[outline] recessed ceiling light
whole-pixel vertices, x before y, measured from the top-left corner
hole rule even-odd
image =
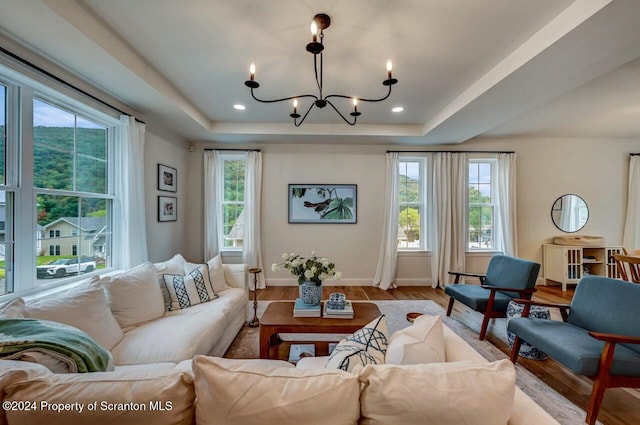
[[[391,108],[392,112],[397,113],[401,112],[405,109],[404,108],[400,106],[396,106],[396,107]]]
[[[239,110],[244,110],[246,109],[244,105],[240,104],[237,104],[233,105],[234,109]]]

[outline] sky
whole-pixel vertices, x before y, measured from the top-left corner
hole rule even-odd
[[[55,127],[72,127],[76,126],[82,128],[104,128],[104,127],[79,117],[76,124],[76,115],[36,99],[34,101],[34,126]]]
[[[82,128],[104,128],[104,126],[99,125],[85,119],[78,117],[77,125],[75,119],[75,115],[56,107],[36,99],[34,102],[34,126],[57,127],[72,127],[76,126]],[[5,125],[6,107],[6,88],[0,84],[0,125]]]

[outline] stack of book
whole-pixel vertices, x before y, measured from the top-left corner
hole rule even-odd
[[[326,318],[349,319],[353,319],[354,315],[353,307],[351,301],[347,300],[345,303],[344,308],[340,309],[331,308],[328,302],[324,302],[323,317]]]
[[[294,305],[293,314],[294,317],[321,317],[321,308],[320,304],[313,306],[304,304],[300,298],[297,298]]]

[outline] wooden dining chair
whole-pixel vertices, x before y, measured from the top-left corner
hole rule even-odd
[[[631,282],[640,283],[640,255],[635,255],[613,254],[613,257],[616,263],[621,279],[627,281]]]
[[[622,248],[624,256],[625,255],[638,256],[640,256],[640,249],[627,249],[624,247]]]

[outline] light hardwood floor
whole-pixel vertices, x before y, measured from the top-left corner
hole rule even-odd
[[[566,368],[553,360],[539,361],[521,359],[517,362],[523,365],[532,373],[572,402],[585,411],[592,386],[592,381],[585,377],[576,375]],[[385,291],[374,287],[352,286],[324,286],[323,291],[323,299],[327,298],[330,292],[343,292],[350,300],[432,300],[445,309],[449,298],[443,291],[425,287],[407,286]],[[640,425],[640,391],[624,389],[610,389],[606,391],[598,420],[605,425]],[[533,298],[545,302],[570,303],[575,289],[571,288],[564,294],[558,286],[540,286]],[[505,319],[494,319],[489,326],[487,339],[508,356],[510,352],[506,337]],[[481,314],[473,311],[460,303],[455,302],[452,316],[465,324],[472,329],[479,332],[482,318]],[[258,292],[258,300],[294,300],[298,295],[298,287],[269,287]],[[552,318],[559,320],[559,313],[552,311]]]

